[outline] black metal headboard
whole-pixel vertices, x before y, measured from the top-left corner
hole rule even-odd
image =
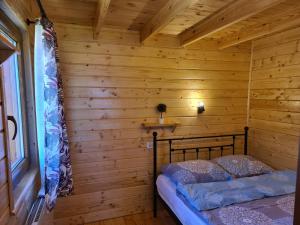
[[[157,173],[157,142],[168,142],[169,146],[169,162],[172,163],[172,153],[178,152],[182,153],[184,162],[186,159],[186,154],[193,152],[196,154],[196,158],[199,159],[199,153],[207,152],[209,161],[211,158],[211,153],[214,151],[221,151],[221,156],[223,155],[223,151],[229,148],[232,150],[232,154],[235,154],[236,137],[240,136],[244,136],[244,154],[247,155],[248,151],[248,127],[244,127],[244,133],[229,134],[223,135],[206,136],[194,137],[169,138],[157,139],[157,132],[153,132],[153,208],[154,218],[157,214],[157,196],[158,198],[157,191],[156,182],[158,174]],[[206,146],[180,147],[178,148],[174,147],[174,142],[179,141],[207,139],[224,138],[231,138],[231,144],[225,144]]]

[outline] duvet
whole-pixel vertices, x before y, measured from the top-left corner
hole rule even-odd
[[[208,224],[217,225],[293,225],[294,203],[295,198],[294,194],[289,194],[291,195],[286,195],[274,197],[266,198],[245,203],[236,204],[229,206],[201,212],[202,217],[206,219]]]
[[[177,185],[177,193],[180,197],[185,199],[192,207],[198,211],[208,210],[228,206],[234,204],[247,202],[268,197],[273,197],[283,195],[291,194],[295,192],[296,180],[296,173],[293,171],[287,170],[285,171],[278,171],[268,174],[258,176],[241,178],[234,180],[221,182],[201,183],[181,185]]]

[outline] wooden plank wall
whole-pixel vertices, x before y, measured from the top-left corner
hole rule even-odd
[[[137,32],[104,29],[98,42],[93,40],[92,28],[87,26],[61,24],[57,23],[56,28],[58,35],[64,88],[66,115],[70,140],[75,186],[75,195],[59,200],[55,212],[56,224],[77,224],[151,210],[152,186],[152,151],[146,150],[146,143],[151,140],[151,134],[141,128],[141,122],[156,122],[159,116],[154,107],[160,103],[168,104],[167,119],[181,123],[173,134],[168,130],[159,130],[159,136],[209,134],[216,134],[236,132],[242,132],[246,122],[248,80],[250,64],[250,45],[243,45],[218,52],[216,43],[212,41],[204,41],[185,49],[179,47],[178,40],[170,36],[159,35],[141,46]],[[199,101],[204,101],[206,109],[205,113],[198,116],[196,106]],[[166,155],[160,153],[160,162],[166,162]],[[240,147],[243,141],[239,141]]]
[[[300,28],[296,28],[291,30],[270,36],[253,42],[253,60],[249,117],[250,117],[251,150],[252,154],[277,168],[290,168],[295,169],[297,164],[298,144],[300,133],[300,60]]]

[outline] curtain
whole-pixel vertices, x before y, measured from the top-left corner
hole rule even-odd
[[[66,196],[72,193],[73,187],[72,171],[70,157],[66,123],[64,114],[62,81],[59,66],[58,50],[56,34],[54,30],[53,25],[48,19],[43,18],[36,24],[35,43],[35,90],[36,112],[40,168],[41,180],[41,188],[39,195],[45,197],[48,210],[52,210],[55,205],[58,196]]]

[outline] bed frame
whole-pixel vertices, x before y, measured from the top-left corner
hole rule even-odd
[[[224,135],[208,136],[188,137],[176,138],[165,138],[157,139],[157,132],[153,132],[153,216],[157,218],[157,200],[160,199],[163,204],[166,208],[176,220],[180,225],[181,223],[177,217],[163,200],[159,195],[157,190],[156,181],[158,176],[157,163],[157,146],[158,142],[167,142],[169,145],[169,162],[172,163],[172,153],[183,154],[183,161],[186,161],[186,153],[195,153],[198,160],[199,158],[199,153],[207,152],[209,161],[211,158],[211,153],[214,151],[221,151],[221,157],[223,154],[224,150],[232,149],[232,154],[235,155],[235,145],[236,137],[240,136],[244,136],[244,155],[247,155],[248,151],[248,127],[244,127],[244,133],[228,134]],[[231,138],[232,143],[224,145],[206,146],[196,147],[178,148],[174,147],[174,142],[178,143],[178,141],[195,140],[200,139],[198,140],[206,139],[206,140],[218,138]]]

